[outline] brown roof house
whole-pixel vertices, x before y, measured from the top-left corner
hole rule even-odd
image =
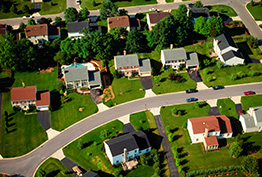
[[[37,44],[43,44],[47,41],[52,40],[56,38],[60,38],[61,37],[60,32],[60,27],[57,27],[49,26],[46,24],[42,24],[38,25],[33,25],[27,26],[25,30],[25,34],[26,38],[28,38],[32,43]]]
[[[141,26],[140,24],[140,20],[139,19],[131,18],[128,16],[120,16],[116,17],[108,17],[107,19],[108,29],[108,33],[112,27],[122,27],[126,28],[126,30],[130,32],[132,30],[140,30]]]
[[[152,27],[156,25],[159,21],[168,16],[170,16],[172,15],[168,12],[159,12],[157,11],[153,13],[147,13],[147,22],[149,30],[152,30]]]
[[[41,111],[48,110],[50,102],[50,92],[48,91],[43,91],[37,92],[37,88],[38,87],[34,86],[25,87],[23,83],[23,87],[13,88],[11,91],[11,103],[13,107],[19,107],[24,110],[26,110],[30,108],[31,107],[36,106],[37,110]]]
[[[205,150],[216,149],[217,149],[219,145],[218,143],[218,139],[227,138],[231,138],[233,133],[231,125],[230,119],[224,115],[220,115],[222,116],[213,116],[197,118],[188,119],[188,124],[187,126],[188,130],[192,143],[196,143],[203,142],[205,149]]]

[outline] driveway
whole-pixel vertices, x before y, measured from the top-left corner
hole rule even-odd
[[[102,103],[102,93],[100,89],[91,89],[90,94],[91,99],[92,99],[95,104],[99,104]]]
[[[49,111],[40,111],[42,112],[38,112],[37,115],[37,119],[38,121],[45,131],[49,129],[50,128],[51,128],[50,113]]]
[[[123,129],[123,133],[128,133],[136,131],[132,124],[130,123],[126,123],[128,124],[124,124]]]
[[[141,83],[145,90],[152,89],[153,87],[152,77],[151,76],[147,76],[145,77],[140,77],[140,79]]]
[[[73,173],[71,174],[75,177],[79,177],[73,172],[72,168],[75,166],[78,166],[76,163],[69,159],[69,158],[66,157],[61,160],[61,161],[64,166],[68,169],[70,173]]]
[[[218,107],[211,107],[208,114],[210,115],[208,116],[214,116],[221,115],[220,111],[219,111]]]
[[[198,70],[188,70],[188,74],[190,78],[196,82],[202,82],[202,80],[200,74]]]
[[[242,105],[243,104],[235,104],[236,111],[239,115],[238,111],[240,110],[243,110]]]

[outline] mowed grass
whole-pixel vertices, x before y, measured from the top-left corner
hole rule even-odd
[[[242,96],[241,99],[242,106],[243,110],[247,111],[250,107],[262,106],[262,95],[260,94],[261,95],[256,95]]]
[[[262,20],[262,18],[261,7],[260,2],[254,2],[254,6],[252,7],[251,8],[251,3],[248,3],[247,6],[246,6],[249,11],[255,19],[255,20],[260,21],[258,20]]]
[[[53,5],[51,7],[49,3],[49,1],[43,2],[42,1],[41,8],[41,9],[39,13],[42,15],[55,14],[57,14],[65,11],[66,7],[66,0],[52,0]]]
[[[222,115],[226,115],[228,117],[234,118],[238,120],[239,118],[239,117],[236,111],[235,104],[231,99],[227,98],[228,99],[218,99],[217,102],[217,107],[218,107],[221,114]]]
[[[87,117],[92,114],[97,113],[98,109],[96,105],[92,100],[90,96],[91,95],[82,95],[75,93],[70,93],[68,96],[68,102],[62,104],[60,108],[60,109],[51,112],[51,117],[52,115],[51,122],[51,127],[56,130],[60,131],[75,123],[84,118]],[[79,112],[79,108],[83,108],[83,110]]]
[[[232,66],[226,67],[219,69],[218,68],[216,65],[208,67],[206,68],[209,70],[210,74],[204,74],[202,69],[200,72],[203,82],[209,87],[217,85],[223,85],[223,86],[227,85],[231,85],[256,82],[261,82],[262,80],[262,75],[258,76],[251,76],[253,77],[248,76],[240,79],[235,80],[231,80],[231,76],[232,74],[243,73],[248,74],[248,72],[252,70],[257,72],[261,72],[262,68],[262,64],[258,64],[250,64],[243,66]],[[216,78],[209,82],[208,83],[207,79],[210,75],[213,79],[214,76]]]
[[[63,151],[66,156],[81,166],[86,170],[89,171],[87,170],[99,171],[103,173],[104,174],[99,176],[109,176],[109,174],[113,174],[115,168],[111,165],[110,161],[106,158],[105,153],[103,141],[99,136],[101,131],[106,129],[110,132],[109,139],[113,138],[116,135],[123,129],[123,123],[118,120],[116,120],[101,126],[89,132],[83,136],[63,148]],[[84,146],[83,150],[78,148],[78,143],[82,139]]]
[[[111,1],[114,3],[119,7],[138,6],[141,5],[155,4],[158,2],[155,0],[124,0],[122,1]],[[86,7],[90,10],[94,10],[99,9],[102,7],[102,3],[107,1],[99,0],[95,0],[96,4],[96,6],[93,6],[92,1],[93,0],[82,0],[81,6],[82,8]]]
[[[152,90],[157,94],[161,94],[175,92],[182,91],[193,88],[196,88],[196,82],[189,78],[189,76],[187,72],[183,73],[177,73],[171,69],[166,69],[168,70],[164,70],[160,75],[160,79],[159,81],[155,81],[153,77],[153,82],[154,86]],[[173,81],[169,80],[169,76],[171,73],[175,73],[177,75],[181,76],[181,82],[179,83],[175,80]]]
[[[37,177],[39,176],[38,173],[40,170],[40,169],[45,172],[46,176],[58,177],[62,177],[64,176],[69,177],[73,177],[73,176],[68,170],[62,163],[62,162],[57,159],[53,158],[50,158],[46,160],[38,169],[35,175],[35,177]],[[65,175],[62,174],[61,171],[65,172]]]
[[[210,11],[217,11],[221,14],[225,15],[229,17],[233,17],[237,16],[237,14],[233,8],[229,6],[225,5],[212,5],[214,6],[210,6]]]
[[[145,176],[144,177],[148,176],[152,176],[154,174],[154,170],[153,166],[147,166],[149,165],[143,166],[142,165],[140,166],[136,169],[129,172],[126,176],[127,177],[141,177]]]
[[[30,13],[28,14],[23,14],[21,10],[23,5],[26,5],[30,8],[28,9],[32,9],[33,7],[33,3],[32,5],[31,1],[27,1],[15,0],[8,0],[10,1],[6,1],[5,5],[6,9],[6,12],[0,12],[0,19],[12,18],[16,18],[21,17],[27,15],[27,16],[31,14]],[[13,3],[16,6],[17,10],[17,14],[15,14],[11,12],[10,13],[10,8],[12,5]]]

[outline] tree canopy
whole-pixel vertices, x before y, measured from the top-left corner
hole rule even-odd
[[[258,172],[259,167],[258,162],[255,156],[248,156],[244,158],[241,163],[244,168],[248,173],[253,174]]]
[[[64,15],[65,21],[66,23],[70,22],[74,22],[74,21],[78,20],[79,16],[78,12],[74,7],[70,7],[68,8],[64,11]]]
[[[127,36],[126,43],[126,49],[131,52],[138,52],[143,50],[144,48],[144,43],[145,45],[144,38],[143,34],[139,31],[134,30],[130,32],[129,32]]]
[[[79,20],[84,21],[85,19],[86,21],[90,13],[86,7],[85,7],[81,9],[79,13]]]
[[[118,15],[119,14],[118,11],[118,6],[113,3],[110,0],[109,2],[103,3],[103,5],[100,11],[100,17],[102,20],[106,20],[108,16],[109,17],[113,17]]]
[[[32,25],[36,25],[36,23],[34,19],[30,18],[29,20],[28,18],[27,24],[28,26]]]
[[[193,7],[194,8],[203,8],[204,7],[201,1],[196,1]]]

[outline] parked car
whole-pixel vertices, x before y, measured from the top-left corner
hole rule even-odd
[[[215,90],[224,89],[224,86],[216,85],[218,86],[214,86],[213,89]]]
[[[39,23],[41,19],[37,19],[37,21],[36,19],[37,23]]]
[[[239,109],[238,112],[239,115],[243,115],[244,113],[245,112],[241,109]]]
[[[198,99],[196,98],[190,98],[186,99],[187,102],[198,101]]]
[[[80,170],[78,166],[73,166],[75,167],[72,167],[73,171],[79,176],[82,176],[83,174],[81,170]]]
[[[187,92],[185,93],[194,93],[199,91],[195,89],[189,89],[185,91]]]
[[[245,94],[243,95],[252,95],[256,93],[252,91],[247,91],[243,93]]]

